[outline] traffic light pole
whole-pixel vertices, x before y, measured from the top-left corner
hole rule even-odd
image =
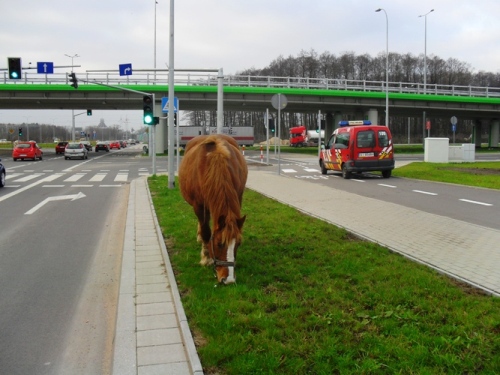
[[[85,83],[90,83],[102,86],[113,88],[118,90],[125,91],[147,96],[152,95],[153,97],[153,113],[154,111],[154,107],[156,102],[155,99],[155,94],[149,93],[127,88],[110,85],[95,81],[80,80]],[[156,129],[156,125],[152,125],[150,129],[151,133],[151,143],[149,148],[150,155],[152,155],[152,174],[155,175],[156,173],[156,149],[155,145],[156,141],[155,137]],[[74,122],[73,127],[74,129]],[[74,130],[73,133],[74,135]]]

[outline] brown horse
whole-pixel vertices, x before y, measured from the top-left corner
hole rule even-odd
[[[236,141],[229,136],[218,134],[219,135],[197,136],[187,143],[183,159],[179,168],[179,180],[181,193],[184,198],[193,208],[198,220],[198,241],[202,242],[201,259],[200,264],[205,265],[214,264],[218,281],[225,284],[234,283],[235,279],[234,269],[237,250],[242,240],[242,229],[246,216],[240,217],[241,204],[248,173],[246,161],[239,151]],[[210,228],[210,219],[214,228]]]

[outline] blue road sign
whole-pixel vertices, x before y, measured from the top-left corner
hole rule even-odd
[[[452,132],[456,132],[456,124],[452,124]]]
[[[37,73],[42,74],[53,74],[54,72],[54,67],[53,62],[37,62]]]
[[[120,64],[119,67],[119,72],[120,76],[132,75],[132,64]]]
[[[162,97],[162,112],[164,113],[168,113],[169,111],[169,107],[168,102],[169,104],[169,98],[167,97]],[[178,98],[176,97],[174,97],[174,113],[177,113],[178,111],[179,106],[178,105]]]

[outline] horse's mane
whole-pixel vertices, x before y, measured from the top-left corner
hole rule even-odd
[[[231,238],[237,236],[241,236],[240,231],[237,225],[237,220],[240,219],[240,209],[241,203],[240,198],[244,187],[236,185],[245,183],[238,180],[238,176],[233,176],[232,172],[236,172],[237,168],[231,167],[231,162],[238,163],[237,159],[232,157],[231,146],[221,139],[214,136],[210,136],[205,139],[202,144],[206,151],[206,170],[204,188],[205,201],[209,203],[209,208],[213,221],[214,229],[217,229],[222,223],[218,221],[223,217],[225,228],[223,232],[223,242],[227,242]]]

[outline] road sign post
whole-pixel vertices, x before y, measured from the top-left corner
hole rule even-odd
[[[281,140],[281,110],[285,108],[287,105],[287,99],[285,95],[283,94],[276,94],[271,98],[271,102],[274,108],[278,110],[278,138],[279,142],[278,151],[278,173],[280,176],[281,172],[280,158]]]

